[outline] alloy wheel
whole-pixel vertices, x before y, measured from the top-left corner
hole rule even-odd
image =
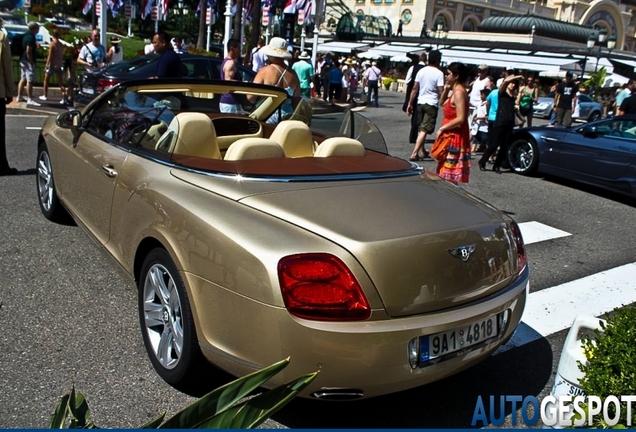
[[[38,167],[37,180],[39,196],[40,201],[45,211],[50,211],[53,204],[54,196],[55,193],[52,178],[53,180],[51,164],[48,152],[42,151],[40,154],[38,161]]]
[[[174,280],[169,271],[162,264],[154,264],[148,269],[143,288],[143,308],[145,328],[152,349],[161,366],[167,369],[172,369],[176,367],[183,353],[184,339],[182,308],[181,300]]]
[[[523,173],[527,172],[532,169],[535,156],[534,148],[531,143],[525,140],[516,140],[511,146],[509,150],[509,162],[513,171]]]

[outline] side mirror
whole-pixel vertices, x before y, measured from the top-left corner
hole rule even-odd
[[[56,121],[57,126],[66,129],[75,129],[80,127],[82,119],[82,114],[78,111],[73,110],[71,111],[63,112],[57,116]]]
[[[596,126],[590,125],[585,125],[581,130],[582,134],[586,136],[596,137],[598,134]]]

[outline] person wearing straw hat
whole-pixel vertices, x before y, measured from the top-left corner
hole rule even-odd
[[[300,87],[302,96],[309,98],[311,97],[311,83],[312,77],[314,72],[311,63],[311,57],[307,51],[303,51],[298,57],[298,61],[293,64],[292,69],[297,75],[299,79],[300,83]]]
[[[120,45],[121,41],[117,36],[113,36],[110,40],[111,46],[108,52],[108,58],[110,64],[114,64],[119,62],[123,60],[124,54],[123,49]]]
[[[285,89],[290,96],[301,97],[300,81],[294,70],[289,67],[286,62],[291,60],[292,56],[287,47],[287,41],[279,37],[274,37],[270,40],[269,44],[262,48],[263,53],[267,56],[270,64],[261,68],[254,78],[253,82],[257,84],[262,84],[274,86]],[[278,114],[278,111],[268,119],[267,123],[272,124],[278,123],[279,119],[291,114],[293,111],[291,100],[287,100],[280,108],[282,116]]]

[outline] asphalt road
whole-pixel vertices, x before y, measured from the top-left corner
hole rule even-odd
[[[57,401],[73,385],[87,397],[95,423],[101,427],[138,427],[164,410],[173,413],[194,399],[167,386],[153,371],[141,342],[134,289],[114,264],[79,227],[51,224],[40,214],[35,191],[35,143],[43,117],[21,115],[6,117],[9,160],[22,172],[16,177],[0,177],[0,213],[2,240],[0,244],[0,330],[0,428],[46,427]],[[531,270],[531,292],[537,292],[634,261],[636,254],[635,202],[600,191],[549,178],[520,176],[473,170],[467,190],[510,214],[519,222],[537,221],[570,233],[569,237],[534,243],[527,246]],[[358,402],[339,403],[296,400],[282,410],[268,426],[302,428],[396,428],[469,427],[478,395],[546,395],[550,389],[567,329],[494,356],[474,368],[440,382],[401,393]],[[401,110],[401,94],[381,93],[380,108],[366,108],[364,113],[381,127],[393,155],[407,157],[411,149],[407,139],[409,119]],[[202,377],[202,389],[228,377],[212,370],[209,377]],[[433,162],[423,162],[424,168],[433,169]]]

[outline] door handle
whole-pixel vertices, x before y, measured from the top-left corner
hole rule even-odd
[[[102,169],[106,174],[107,176],[112,178],[117,176],[117,172],[112,165],[104,165],[103,164]]]
[[[620,145],[619,144],[618,149],[626,151],[634,152],[634,148]]]

